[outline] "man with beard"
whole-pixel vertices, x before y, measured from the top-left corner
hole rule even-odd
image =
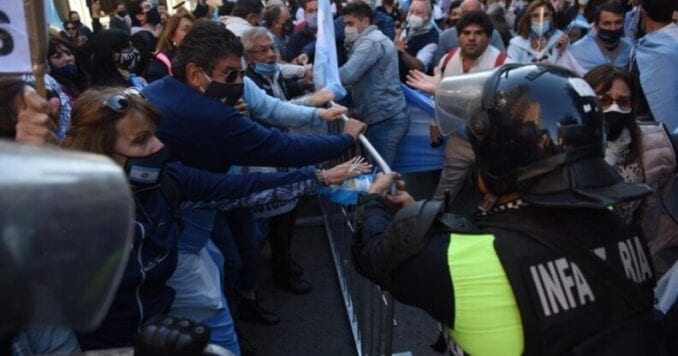
[[[441,60],[432,77],[417,71],[411,71],[408,77],[407,84],[431,94],[435,93],[441,78],[483,71],[491,70],[507,62],[507,55],[490,45],[490,37],[493,32],[493,25],[488,15],[481,11],[472,11],[464,15],[457,23],[456,28],[460,47],[450,50]],[[445,151],[445,162],[438,186],[433,199],[443,200],[445,191],[450,193],[450,198],[454,198],[462,187],[464,182],[471,171],[475,158],[469,142],[460,133],[454,132],[447,140]]]
[[[451,49],[459,46],[458,39],[458,35],[456,27],[451,27],[440,34],[437,49],[433,58],[433,63],[438,63],[443,56]],[[482,11],[483,9],[482,4],[477,0],[464,0],[460,7],[462,16],[472,11]],[[502,52],[506,49],[499,33],[494,29],[491,35],[491,44]]]

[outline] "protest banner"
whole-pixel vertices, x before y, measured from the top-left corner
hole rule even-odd
[[[15,1],[5,1],[0,4],[0,73],[31,73],[30,46],[28,33],[24,11],[23,3]]]

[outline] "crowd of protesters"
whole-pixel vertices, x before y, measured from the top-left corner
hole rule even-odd
[[[332,91],[313,87],[313,66],[318,28],[318,1],[240,0],[216,7],[199,0],[195,9],[170,9],[161,1],[121,1],[104,10],[98,0],[91,4],[91,27],[84,24],[76,11],[70,11],[61,31],[50,31],[46,100],[35,94],[32,76],[0,78],[0,136],[24,143],[49,144],[106,155],[126,169],[136,200],[136,237],[131,259],[109,312],[98,330],[88,334],[26,329],[26,334],[42,332],[41,342],[23,346],[40,353],[109,348],[133,345],[142,323],[156,314],[182,315],[210,326],[211,341],[237,354],[253,354],[253,346],[241,344],[232,313],[240,320],[270,325],[285,321],[259,303],[257,296],[257,255],[264,240],[270,241],[274,285],[293,294],[311,294],[313,287],[304,277],[304,269],[290,254],[299,197],[315,193],[319,186],[339,183],[371,168],[357,159],[325,170],[311,167],[348,154],[362,132],[390,165],[411,123],[402,84],[432,96],[444,78],[491,70],[507,63],[546,63],[565,67],[585,79],[595,91],[608,123],[606,159],[627,182],[644,182],[654,189],[653,197],[613,207],[627,222],[642,225],[657,269],[664,272],[675,262],[676,224],[662,212],[660,198],[676,169],[675,150],[668,134],[678,130],[678,10],[673,0],[509,1],[387,0],[377,3],[332,1],[339,77],[350,94],[336,106]],[[463,132],[456,132],[445,138],[445,161],[435,199],[456,195],[472,171],[475,156]],[[155,164],[160,172],[155,179],[134,179],[134,165]],[[346,114],[354,118],[344,123],[343,134],[327,134],[327,123]],[[275,201],[283,203],[278,211],[257,217],[250,207]],[[178,194],[167,198],[167,185]]]

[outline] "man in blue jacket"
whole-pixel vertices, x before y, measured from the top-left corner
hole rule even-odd
[[[251,121],[233,108],[233,104],[239,99],[243,92],[242,76],[243,72],[242,63],[243,48],[238,38],[218,23],[206,22],[196,24],[186,36],[173,59],[173,77],[166,77],[149,85],[144,91],[145,96],[163,113],[156,134],[172,151],[174,158],[194,167],[212,171],[225,172],[234,164],[260,166],[299,166],[321,162],[338,156],[353,146],[359,133],[365,130],[365,125],[357,120],[348,120],[342,134],[323,136],[298,136],[286,135],[275,129],[267,129]],[[185,225],[183,247],[190,252],[202,250],[210,235],[215,212],[207,210],[183,211]],[[216,316],[204,321],[213,329],[212,340],[239,355],[237,340],[227,307],[223,305]]]

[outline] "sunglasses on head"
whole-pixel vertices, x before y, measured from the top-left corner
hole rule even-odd
[[[124,112],[129,108],[130,104],[128,97],[132,95],[145,99],[145,97],[139,89],[131,87],[126,89],[122,94],[115,94],[107,98],[103,103],[104,106],[118,113]]]

